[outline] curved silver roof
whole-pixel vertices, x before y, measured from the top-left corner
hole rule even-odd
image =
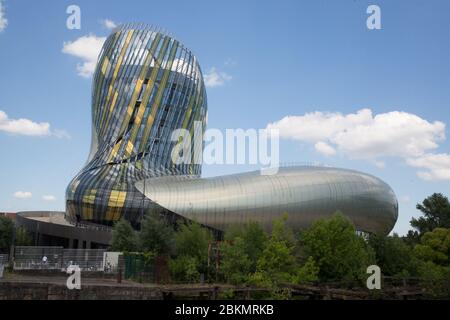
[[[170,177],[152,178],[136,183],[136,187],[147,197],[161,206],[186,218],[223,231],[229,225],[257,221],[261,223],[266,229],[270,229],[273,220],[280,217],[286,212],[289,216],[288,223],[295,229],[307,228],[317,219],[329,217],[338,210],[351,219],[358,231],[386,234],[392,230],[398,217],[398,203],[394,193],[388,185],[374,176],[350,170],[322,167],[292,167],[290,168],[281,168],[276,175],[261,175],[259,171],[249,173],[202,179],[187,176],[183,177]]]

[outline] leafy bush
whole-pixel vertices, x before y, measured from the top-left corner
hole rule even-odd
[[[376,263],[381,269],[383,274],[389,276],[400,276],[405,277],[417,275],[417,260],[413,252],[413,248],[409,245],[401,238],[396,235],[392,236],[370,235],[369,238],[368,243],[374,250],[376,258]]]
[[[246,244],[243,238],[239,237],[235,237],[232,244],[229,242],[222,244],[221,249],[222,259],[220,267],[225,279],[228,283],[236,284],[240,284],[247,283],[250,275],[252,271],[252,263],[248,255],[247,250]]]
[[[22,227],[20,227],[16,229],[15,240],[15,246],[31,246],[33,243],[32,237],[26,229]]]
[[[304,284],[317,282],[319,279],[319,273],[320,269],[319,268],[312,257],[309,257],[306,262],[306,263],[301,266],[297,271],[293,278],[293,283],[298,284]]]
[[[14,232],[14,224],[12,220],[6,217],[2,216],[0,216],[0,252],[4,253],[8,253],[10,249],[10,247],[12,243]]]
[[[176,254],[179,256],[186,256],[190,257],[195,258],[196,262],[197,270],[200,273],[207,274],[207,266],[208,252],[209,244],[212,242],[213,238],[211,234],[208,230],[197,223],[190,223],[188,224],[183,224],[175,235],[175,240]]]
[[[122,252],[134,252],[138,250],[137,241],[137,236],[136,232],[128,221],[124,219],[119,220],[114,226],[112,234],[112,242],[111,246],[113,251]]]
[[[330,218],[321,220],[314,223],[310,229],[304,231],[300,236],[300,244],[303,248],[305,256],[313,258],[319,270],[319,279],[322,281],[333,281],[358,282],[362,283],[366,277],[366,268],[374,263],[374,254],[372,249],[368,247],[363,238],[357,235],[353,224],[345,217],[341,213],[337,213]]]
[[[176,281],[186,282],[192,282],[197,283],[200,279],[200,274],[198,270],[198,262],[196,258],[191,256],[187,256],[183,255],[169,261],[169,267],[172,279]]]
[[[141,229],[138,235],[138,239],[139,249],[144,252],[154,252],[158,254],[158,255],[171,254],[173,253],[175,246],[174,236],[174,232],[173,228],[160,217],[155,213],[150,213],[146,215],[141,224]]]

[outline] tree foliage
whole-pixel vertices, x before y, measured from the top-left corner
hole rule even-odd
[[[421,243],[415,246],[414,250],[418,258],[424,261],[429,261],[441,266],[450,266],[450,229],[440,228],[435,228],[432,232],[428,232],[424,234],[421,238]]]
[[[207,260],[208,254],[208,249],[209,245],[213,239],[212,235],[208,230],[197,223],[190,223],[186,224],[182,224],[175,236],[176,253],[180,256],[187,256],[194,257],[203,268],[206,267]],[[206,270],[199,270],[203,272]]]
[[[245,225],[233,226],[228,229],[225,235],[225,240],[232,243],[239,237],[242,241],[242,248],[236,247],[236,250],[243,250],[250,263],[250,272],[255,272],[257,263],[263,251],[266,246],[268,239],[267,233],[263,230],[260,224],[256,222],[251,222]],[[232,249],[227,247],[228,251]]]
[[[15,240],[15,246],[30,246],[33,244],[33,240],[31,236],[28,231],[24,228],[22,227],[20,227],[16,229]]]
[[[198,260],[194,257],[183,255],[169,261],[169,267],[171,275],[173,280],[185,282],[191,282],[195,283],[199,282],[200,276],[198,269]]]
[[[437,228],[450,228],[450,203],[447,197],[440,193],[436,193],[426,198],[421,204],[417,204],[416,208],[422,212],[424,216],[417,219],[413,218],[410,222],[411,226],[416,229],[419,233],[421,235],[427,232],[430,232]]]
[[[436,228],[431,232],[427,232],[421,237],[420,244],[415,246],[414,251],[419,260],[418,271],[420,278],[424,280],[424,288],[431,297],[440,298],[448,298],[450,295],[450,229],[440,228]]]
[[[152,212],[146,215],[141,224],[141,229],[138,235],[138,241],[140,250],[146,252],[153,252],[159,255],[169,254],[173,253],[175,245],[174,236],[174,231],[172,227],[157,214]]]
[[[2,216],[0,216],[0,252],[7,253],[9,252],[11,244],[12,244],[14,233],[14,224],[12,220],[6,217]]]
[[[295,256],[293,255],[294,247],[294,240],[292,231],[285,225],[288,219],[287,214],[280,219],[274,221],[272,233],[257,263],[254,279],[259,279],[263,278],[275,285],[285,282],[290,282],[296,270],[297,266]]]
[[[262,255],[268,241],[268,237],[266,233],[258,223],[254,222],[247,223],[249,224],[231,226],[225,234],[225,241],[221,246],[221,271],[227,281],[231,283],[246,283],[249,281],[250,277],[256,270],[258,261]]]
[[[318,281],[319,279],[319,272],[320,270],[313,258],[310,256],[307,260],[297,271],[293,278],[293,283],[300,284],[313,283]]]
[[[221,251],[222,259],[220,267],[225,279],[228,283],[236,284],[240,284],[247,283],[252,272],[252,263],[249,257],[246,244],[243,238],[238,236],[234,238],[232,242],[228,241],[221,245]]]
[[[134,252],[138,250],[137,242],[137,236],[136,232],[128,221],[124,219],[119,220],[114,226],[112,234],[112,250],[120,252]]]
[[[173,278],[178,281],[187,281],[191,282],[195,280],[199,281],[200,274],[206,274],[208,270],[207,269],[208,248],[213,238],[210,232],[197,223],[189,223],[187,224],[181,225],[180,229],[175,236],[175,244],[177,257],[171,260],[169,265],[171,272]]]
[[[416,275],[417,263],[413,252],[413,248],[397,235],[391,236],[385,236],[373,234],[369,236],[368,244],[373,248],[376,258],[376,263],[381,269],[384,275],[391,276],[412,276]]]
[[[357,235],[354,227],[351,222],[340,213],[337,213],[330,218],[321,220],[314,223],[312,227],[301,234],[300,239],[301,244],[305,256],[313,258],[319,268],[319,278],[323,281],[353,281],[357,280],[362,281],[366,276],[366,270],[369,265],[373,264],[374,258],[373,252],[366,244],[363,238]]]

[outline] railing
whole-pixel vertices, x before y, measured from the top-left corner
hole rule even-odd
[[[9,263],[9,255],[7,254],[0,254],[0,265],[8,265]]]
[[[105,249],[65,249],[61,247],[15,247],[14,263],[13,266],[14,270],[58,270],[65,271],[69,266],[74,265],[79,266],[82,271],[99,272],[106,272],[110,273],[115,271],[117,262],[111,261],[115,259],[110,259]],[[118,254],[116,253],[116,261],[118,258]]]
[[[323,163],[317,162],[280,162],[279,166],[280,168],[297,167],[301,166],[306,167],[331,167],[328,165]]]
[[[97,231],[112,232],[113,229],[110,227],[106,226],[89,224],[85,223],[80,223],[74,222],[76,223],[71,222],[75,227],[85,229],[93,230]]]
[[[112,227],[102,225],[86,223],[81,223],[74,220],[67,216],[66,217],[66,221],[70,223],[71,225],[76,227],[78,228],[91,230],[98,231],[109,232],[111,233],[113,229]]]

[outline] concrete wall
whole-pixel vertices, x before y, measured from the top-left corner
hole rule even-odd
[[[81,290],[68,290],[66,286],[62,285],[35,283],[5,282],[7,283],[0,283],[0,300],[163,300],[163,294],[159,288],[138,287],[125,287],[103,286],[83,286]]]
[[[34,235],[34,245],[39,246],[62,246],[65,248],[93,249],[99,246],[106,247],[110,244],[112,237],[112,233],[106,229],[99,229],[84,227],[76,227],[72,225],[66,225],[35,220],[34,217],[48,217],[51,215],[64,215],[64,212],[22,212],[17,214],[16,221],[17,225],[23,227]]]

